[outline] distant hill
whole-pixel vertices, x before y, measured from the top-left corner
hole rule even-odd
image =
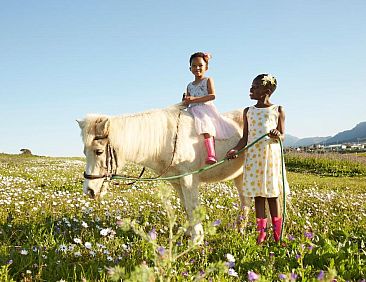
[[[329,137],[313,137],[303,138],[299,140],[299,141],[294,144],[295,147],[306,146],[308,146],[316,144],[323,144],[332,136],[327,136]]]
[[[335,144],[340,143],[350,143],[355,142],[366,141],[366,122],[362,122],[358,124],[353,128],[354,129],[344,131],[337,134],[331,138],[327,139],[326,142],[327,145]]]
[[[316,144],[329,145],[334,144],[358,142],[366,142],[366,122],[362,122],[358,124],[352,129],[344,131],[337,134],[333,136],[323,137],[318,137],[298,138],[294,136],[287,134],[285,139],[284,146],[287,147],[293,147],[308,146]]]
[[[322,143],[328,139],[332,137],[331,136],[325,137],[316,137],[300,138],[287,134],[286,135],[286,136],[284,144],[285,147],[292,147],[309,146],[315,144]]]
[[[284,146],[287,147],[293,147],[293,146],[296,142],[300,140],[300,138],[293,136],[289,134],[286,134],[285,137]]]

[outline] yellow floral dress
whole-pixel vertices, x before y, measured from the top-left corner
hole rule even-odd
[[[279,197],[283,190],[281,163],[281,151],[279,142],[277,140],[266,137],[248,149],[245,155],[244,166],[244,183],[243,190],[244,196],[251,197],[257,197],[257,196],[269,198]],[[254,106],[249,107],[247,114],[248,126],[248,145],[271,130],[277,128],[279,113],[279,105],[273,105],[266,108],[258,108]],[[289,194],[289,189],[285,172],[285,193]]]

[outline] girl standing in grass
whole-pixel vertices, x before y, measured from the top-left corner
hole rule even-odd
[[[244,123],[243,132],[243,136],[236,146],[227,153],[227,158],[235,158],[239,150],[243,149],[247,144],[252,142],[269,132],[269,138],[263,139],[247,150],[245,155],[244,168],[244,183],[243,190],[244,196],[255,198],[255,206],[257,229],[259,233],[257,240],[258,245],[266,239],[266,229],[267,221],[265,209],[265,203],[267,199],[272,220],[274,240],[278,242],[280,238],[282,225],[282,219],[279,213],[279,197],[283,192],[283,188],[281,162],[281,149],[278,139],[283,140],[285,135],[285,113],[282,106],[275,105],[270,102],[270,98],[277,86],[277,82],[276,78],[268,74],[259,74],[253,81],[250,91],[250,99],[258,101],[255,105],[244,109],[243,116]],[[285,174],[285,194],[290,193]]]
[[[211,58],[211,54],[200,52],[198,52],[191,55],[189,62],[190,62],[190,70],[195,77],[194,81],[190,82],[187,87],[186,94],[183,99],[183,103],[188,106],[188,111],[193,115],[195,123],[195,127],[198,134],[203,136],[207,155],[206,164],[212,164],[217,162],[216,157],[214,143],[214,136],[218,139],[226,139],[231,137],[234,132],[234,128],[227,122],[220,115],[212,101],[215,99],[215,91],[213,79],[209,77],[205,77],[205,74],[208,69],[208,63]]]

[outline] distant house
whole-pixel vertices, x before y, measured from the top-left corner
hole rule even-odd
[[[329,145],[324,147],[325,150],[333,151],[346,150],[347,146],[343,144],[332,144],[334,145]]]

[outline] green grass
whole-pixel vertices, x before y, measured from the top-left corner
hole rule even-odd
[[[321,154],[303,153],[285,153],[286,166],[289,171],[305,173],[311,173],[326,176],[335,176],[339,177],[348,176],[366,176],[366,159],[364,156],[357,154],[344,154],[344,155],[336,153]]]
[[[298,167],[300,172],[289,172],[288,177],[293,196],[288,200],[286,230],[282,246],[274,244],[270,236],[263,246],[256,245],[254,210],[251,211],[247,226],[241,235],[234,226],[238,210],[239,202],[236,191],[231,182],[203,185],[201,189],[201,198],[203,222],[206,231],[204,244],[193,247],[185,236],[178,236],[172,240],[172,256],[182,254],[176,261],[169,260],[167,253],[169,249],[169,224],[173,218],[172,234],[181,233],[180,228],[187,223],[178,198],[174,193],[167,199],[161,200],[159,191],[165,186],[161,182],[139,183],[129,186],[115,186],[103,201],[93,201],[82,195],[82,172],[84,168],[84,159],[53,158],[12,156],[2,154],[0,161],[0,281],[101,281],[110,281],[123,277],[123,281],[143,281],[142,276],[149,277],[144,281],[165,281],[169,278],[173,281],[248,281],[248,271],[260,275],[260,281],[290,281],[291,273],[299,281],[318,281],[317,277],[324,271],[326,277],[324,281],[334,278],[338,281],[359,281],[366,278],[366,178],[364,172],[354,173],[353,167],[355,163],[343,163],[340,171],[340,160],[328,160],[329,164],[323,168],[314,170],[314,165],[307,168],[309,161],[302,159],[297,161],[297,166],[288,163],[289,170]],[[148,233],[156,230],[157,240],[149,240]],[[128,174],[138,174],[138,170],[131,165],[128,169]],[[134,228],[126,228],[127,219],[135,222]],[[229,265],[227,254],[231,254],[236,260]],[[159,245],[167,251],[163,255],[157,251]]]

